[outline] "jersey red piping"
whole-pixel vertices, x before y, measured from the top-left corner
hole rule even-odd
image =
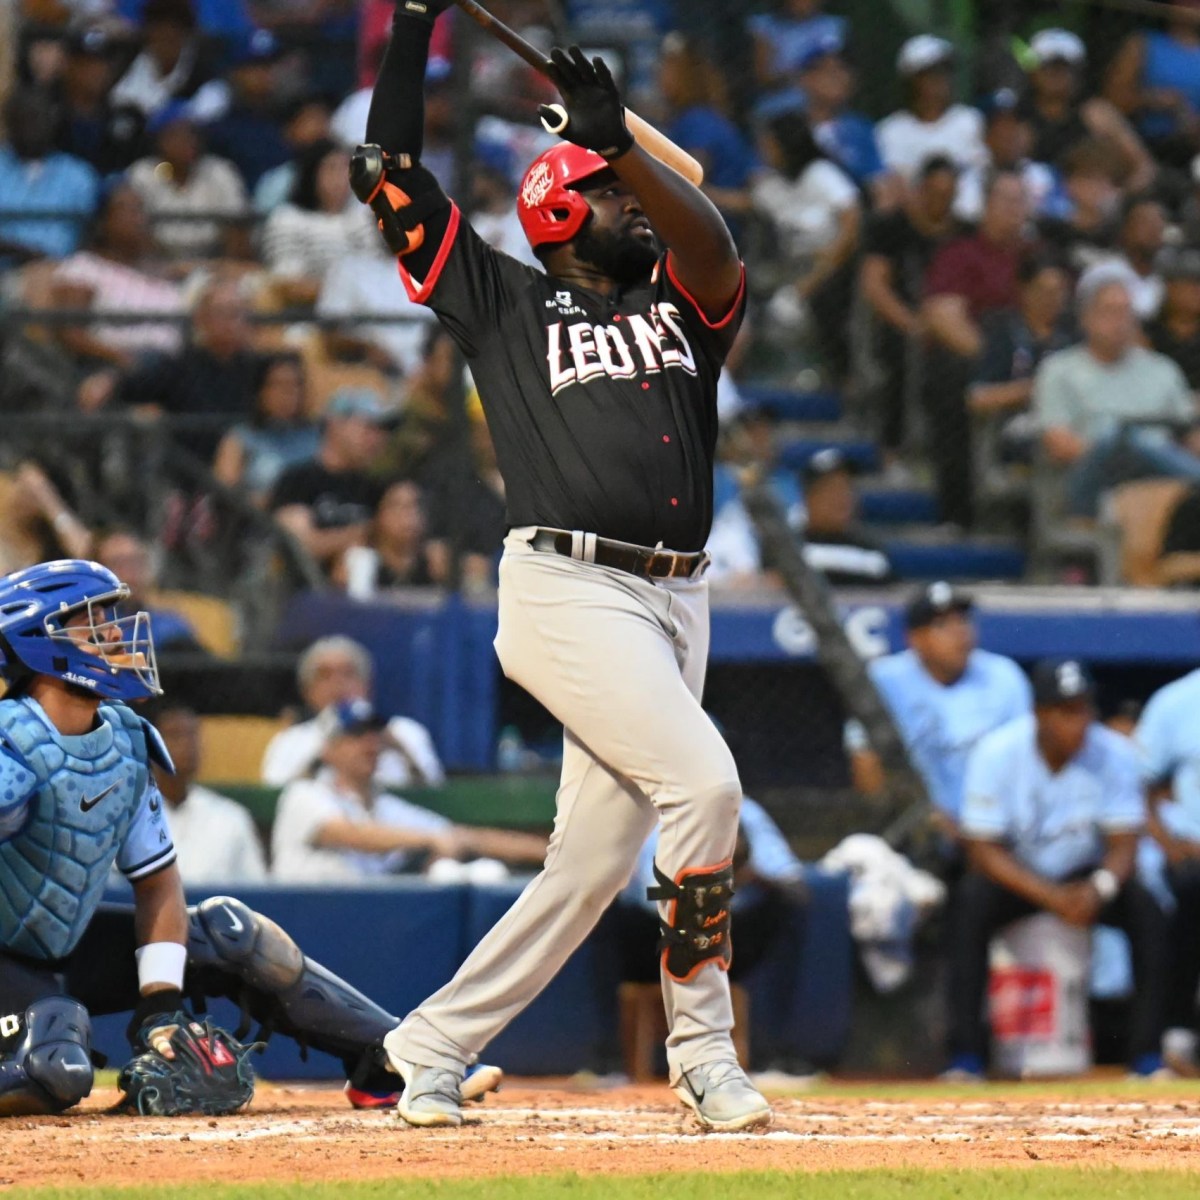
[[[744,264],[739,264],[740,268],[739,286],[726,315],[718,321],[711,321],[696,300],[678,279],[672,264],[673,254],[669,250],[666,256],[666,267],[669,278],[677,290],[689,301],[704,324],[710,329],[719,330],[730,322],[738,310],[745,288],[746,277]]]
[[[450,219],[440,247],[427,277],[419,287],[414,286],[416,282],[405,267],[403,257],[397,260],[401,278],[411,302],[423,304],[428,300],[439,278],[456,236],[461,215],[458,206],[452,202]]]

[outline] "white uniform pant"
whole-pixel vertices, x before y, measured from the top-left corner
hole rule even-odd
[[[403,1021],[397,1051],[407,1061],[456,1069],[469,1062],[546,987],[630,878],[636,859],[657,818],[663,822],[656,862],[667,876],[727,863],[734,851],[741,790],[733,757],[700,703],[709,645],[708,587],[704,581],[640,579],[628,573],[529,548],[529,529],[509,534],[500,568],[498,657],[506,675],[528,691],[565,725],[564,758],[554,829],[543,870],[469,956],[454,978]],[[713,961],[684,984],[662,973],[669,1030],[667,1049],[672,1078],[702,1063],[734,1057],[730,1035],[733,1022],[727,974]]]

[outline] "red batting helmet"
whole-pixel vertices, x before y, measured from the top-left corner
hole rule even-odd
[[[571,186],[610,168],[605,159],[595,152],[564,141],[540,155],[526,171],[518,192],[517,207],[520,222],[531,247],[567,242],[579,233],[591,212],[589,202]]]

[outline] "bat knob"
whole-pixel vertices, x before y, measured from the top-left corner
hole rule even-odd
[[[569,119],[565,108],[560,104],[550,104],[540,106],[540,119],[543,126],[548,132],[557,135],[561,135],[568,125]],[[555,116],[554,121],[546,114],[551,111]]]

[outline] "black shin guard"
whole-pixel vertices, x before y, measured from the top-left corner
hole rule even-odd
[[[91,1028],[89,1015],[81,1003],[67,996],[51,996],[32,1002],[23,1015],[14,1014],[2,1019],[4,1024],[0,1031],[0,1046],[11,1046],[0,1055],[0,1116],[41,1115],[63,1112],[90,1095],[94,1077],[91,1053]]]
[[[710,961],[727,970],[732,960],[730,907],[734,891],[732,861],[714,867],[682,871],[674,882],[654,864],[654,872],[658,885],[647,890],[647,899],[671,904],[666,921],[660,921],[660,948],[664,968],[670,977],[681,982],[688,982]]]

